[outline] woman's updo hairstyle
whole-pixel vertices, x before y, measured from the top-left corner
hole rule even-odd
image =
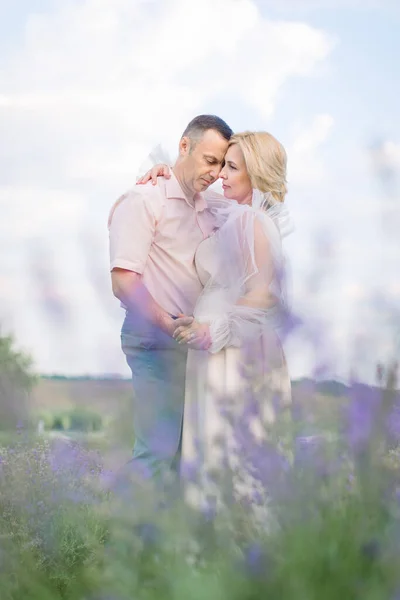
[[[229,141],[229,146],[236,144],[241,148],[250,180],[253,188],[257,189],[264,193],[270,193],[276,202],[284,202],[285,196],[287,192],[286,181],[287,156],[284,148],[279,141],[267,132],[255,132],[245,131],[245,132],[234,134]]]

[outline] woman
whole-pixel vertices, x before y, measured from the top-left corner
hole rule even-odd
[[[222,173],[224,197],[208,190],[206,197],[216,223],[216,232],[200,244],[195,257],[198,274],[204,288],[194,310],[193,321],[189,326],[176,328],[174,338],[192,348],[188,353],[182,449],[182,464],[196,469],[190,469],[192,483],[187,485],[187,496],[192,503],[203,505],[211,496],[221,502],[242,499],[259,493],[262,465],[257,469],[254,463],[255,455],[268,438],[268,426],[274,419],[275,411],[290,404],[290,382],[277,331],[281,325],[284,313],[282,237],[287,233],[288,216],[283,207],[286,191],[286,154],[282,145],[267,132],[243,132],[231,137]],[[220,476],[225,476],[230,473],[230,498],[226,497],[227,486],[221,485]],[[168,174],[168,167],[159,164],[152,171],[152,176]]]

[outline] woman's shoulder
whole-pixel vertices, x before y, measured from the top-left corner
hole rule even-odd
[[[227,212],[230,210],[232,201],[228,200],[221,194],[215,190],[211,189],[208,189],[203,192],[203,196],[205,199],[209,210],[218,211],[223,211]]]
[[[226,200],[224,196],[219,192],[215,189],[211,188],[209,188],[202,192],[202,193],[206,200],[211,202],[214,200]]]

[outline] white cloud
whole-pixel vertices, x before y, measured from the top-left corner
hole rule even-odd
[[[0,206],[5,217],[0,223],[0,278],[12,277],[13,284],[2,291],[1,307],[21,342],[34,351],[39,370],[73,372],[125,369],[123,358],[118,349],[118,326],[122,316],[111,296],[108,278],[106,216],[112,200],[134,182],[135,172],[152,146],[162,140],[172,148],[190,117],[235,98],[263,125],[273,112],[284,85],[291,77],[315,77],[334,46],[334,40],[327,34],[304,23],[269,20],[262,16],[254,0],[204,0],[200,3],[183,0],[144,2],[137,0],[67,0],[47,14],[27,15],[24,43],[3,61],[0,89],[0,137],[7,142],[0,148]],[[309,133],[308,153],[320,143],[324,127],[328,136],[327,118],[318,116]],[[34,271],[43,256],[51,259],[45,271]],[[19,248],[10,250],[14,234],[19,235]]]
[[[365,10],[377,8],[398,8],[397,0],[281,0],[279,4],[279,9],[283,11],[290,10],[304,11],[317,9],[320,10],[325,10],[356,9]],[[264,7],[269,8],[276,8],[276,4],[275,0],[262,0]]]
[[[397,168],[400,168],[400,144],[397,144],[392,141],[386,141],[383,146],[383,150],[387,158],[389,164]]]
[[[315,151],[319,145],[325,141],[334,123],[333,116],[326,114],[316,116],[312,124],[311,128],[301,133],[296,139],[293,144],[292,149],[296,154],[299,154],[305,152]]]
[[[174,139],[192,115],[221,96],[240,98],[264,117],[272,115],[279,90],[290,77],[311,75],[331,50],[333,42],[326,34],[302,23],[272,22],[262,18],[253,0],[203,0],[202,4],[178,0],[154,4],[151,12],[145,3],[122,0],[96,2],[88,0],[80,4],[68,3],[54,15],[31,16],[28,22],[26,42],[23,51],[8,63],[1,95],[0,109],[7,120],[11,120],[14,140],[11,150],[15,157],[23,143],[45,154],[50,148],[59,157],[58,166],[61,172],[67,158],[69,166],[66,178],[74,175],[71,167],[76,166],[78,178],[83,175],[88,156],[97,155],[97,173],[89,166],[88,175],[113,181],[115,174],[114,162],[130,167],[127,176],[149,145],[160,138]]]
[[[375,168],[383,170],[396,171],[400,170],[400,144],[395,142],[392,140],[384,140],[379,143],[375,144],[371,151],[371,155]]]
[[[334,119],[332,115],[328,114],[321,114],[315,116],[311,124],[307,127],[298,132],[288,150],[289,159],[288,162],[288,172],[289,180],[294,180],[297,185],[315,183],[321,181],[326,175],[325,164],[320,154],[321,147],[328,139],[334,125]]]

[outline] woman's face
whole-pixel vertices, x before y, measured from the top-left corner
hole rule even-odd
[[[246,167],[243,154],[238,144],[234,144],[228,148],[225,157],[225,164],[220,173],[220,177],[223,181],[223,191],[225,198],[235,200],[241,204],[251,204],[252,194],[252,185]]]

